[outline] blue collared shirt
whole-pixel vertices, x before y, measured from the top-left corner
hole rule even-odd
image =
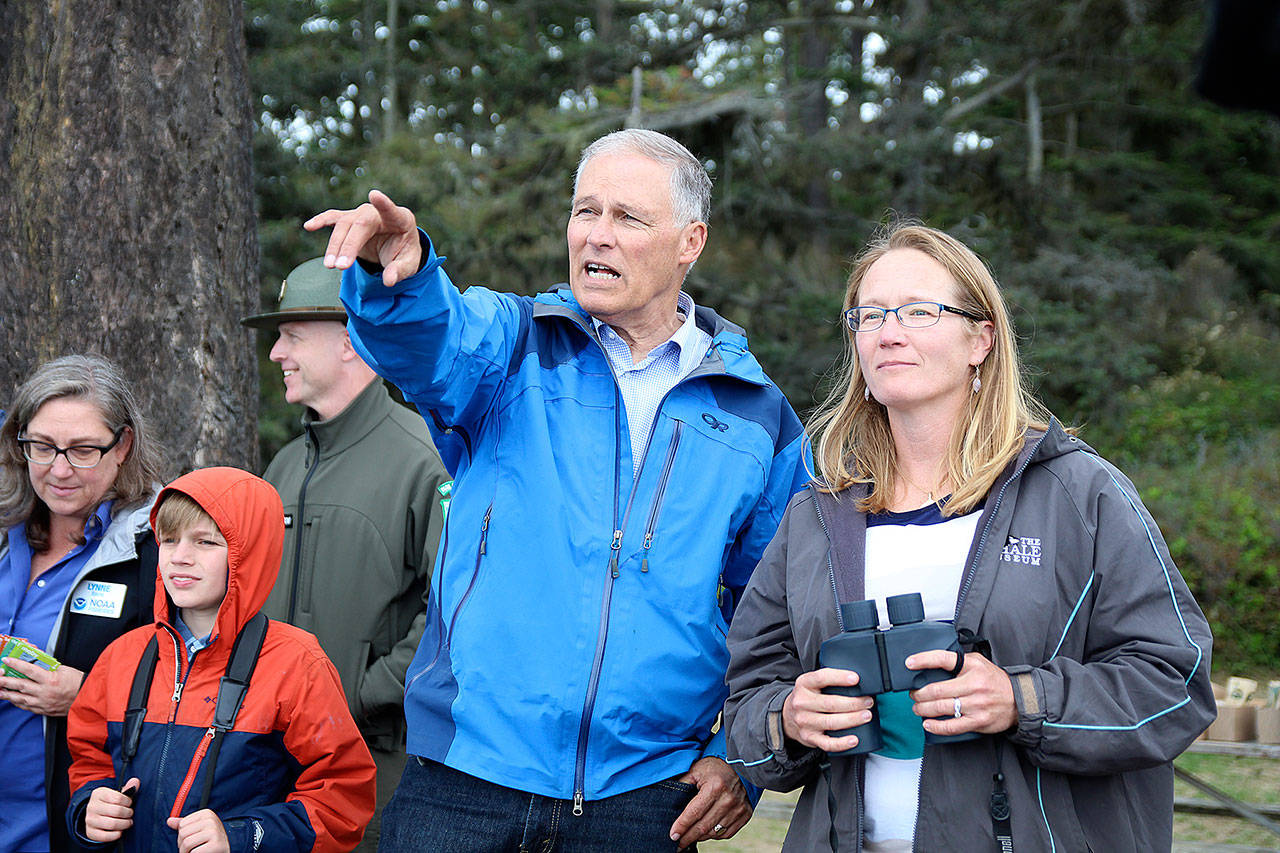
[[[627,342],[609,325],[593,318],[593,322],[620,388],[628,421],[634,474],[638,473],[658,409],[666,394],[693,371],[705,359],[712,337],[697,326],[695,319],[695,305],[691,297],[682,291],[678,295],[677,309],[685,320],[672,336],[636,363]]]
[[[213,631],[203,637],[196,637],[178,613],[174,620],[174,626],[177,630],[185,645],[187,662],[190,663],[196,653],[209,645]]]
[[[32,551],[27,540],[25,523],[19,523],[7,531],[7,550],[0,557],[0,631],[22,637],[51,653],[55,643],[54,628],[64,611],[78,575],[96,551],[110,523],[111,501],[104,501],[86,521],[83,532],[85,541],[40,575],[34,582],[30,582]],[[7,849],[38,851],[47,851],[49,843],[44,784],[44,746],[43,717],[0,700],[0,749],[9,778],[22,779],[32,786],[16,785],[6,792],[4,841]]]

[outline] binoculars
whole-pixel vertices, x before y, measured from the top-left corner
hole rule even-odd
[[[852,687],[828,687],[823,692],[853,697],[919,689],[925,685],[953,677],[953,671],[934,669],[912,671],[905,667],[905,659],[915,653],[942,648],[963,655],[956,631],[950,623],[924,620],[923,602],[919,592],[887,597],[886,605],[891,627],[883,631],[878,629],[879,620],[874,599],[840,604],[844,631],[821,644],[818,660],[820,666],[851,670],[859,673],[859,684]],[[834,738],[857,734],[860,742],[851,749],[831,754],[839,757],[877,751],[883,744],[877,707],[872,705],[872,721],[856,727],[827,733]],[[945,736],[925,731],[926,744],[943,744],[978,739],[976,732]]]

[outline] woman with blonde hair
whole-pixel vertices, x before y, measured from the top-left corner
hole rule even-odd
[[[96,356],[71,355],[42,364],[18,389],[0,431],[0,633],[22,637],[61,662],[51,671],[29,661],[5,658],[4,665],[20,674],[0,676],[0,749],[9,778],[24,780],[6,792],[4,849],[27,851],[65,850],[71,847],[63,816],[69,800],[66,716],[88,670],[111,640],[150,620],[156,572],[156,545],[148,526],[148,510],[161,474],[159,456],[129,385],[115,364]]]
[[[1213,720],[1209,629],[1131,482],[1045,412],[1023,385],[1012,326],[1000,289],[981,259],[960,242],[938,230],[906,222],[887,228],[857,257],[845,297],[846,359],[834,392],[812,421],[820,476],[793,501],[745,592],[730,629],[729,697],[725,716],[730,758],[745,779],[781,791],[803,786],[784,850],[1168,850],[1172,829],[1172,760]],[[871,697],[858,694],[859,672],[818,665],[821,644],[846,629],[840,604],[920,593],[925,619],[952,623],[963,653],[922,648],[904,659],[908,671],[945,670],[933,684]],[[874,709],[883,745],[858,745]]]

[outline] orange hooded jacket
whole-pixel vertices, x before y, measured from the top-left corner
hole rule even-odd
[[[198,811],[217,692],[238,632],[266,601],[280,566],[284,527],[281,500],[273,488],[260,478],[234,468],[207,468],[180,477],[159,493],[150,517],[154,530],[157,508],[170,493],[181,492],[193,499],[213,518],[228,543],[228,584],[208,645],[187,662],[186,648],[174,624],[175,611],[163,584],[163,564],[158,570],[154,606],[155,624],[134,630],[111,643],[90,672],[68,715],[68,739],[71,752],[69,827],[84,844],[84,813],[92,790],[106,784],[118,789],[133,775],[142,781],[135,800],[134,825],[122,838],[125,851],[174,850],[177,836],[165,820]],[[232,850],[348,851],[355,846],[375,811],[375,765],[351,717],[335,670],[311,633],[272,620],[233,730],[224,735],[208,806],[221,819]],[[128,768],[121,767],[121,734],[132,680],[150,637],[157,637],[159,654],[136,756]]]

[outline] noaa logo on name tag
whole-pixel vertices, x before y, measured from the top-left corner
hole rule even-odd
[[[85,579],[75,588],[71,600],[71,613],[98,616],[108,618],[119,618],[122,612],[124,602],[128,589],[125,584],[105,582]]]

